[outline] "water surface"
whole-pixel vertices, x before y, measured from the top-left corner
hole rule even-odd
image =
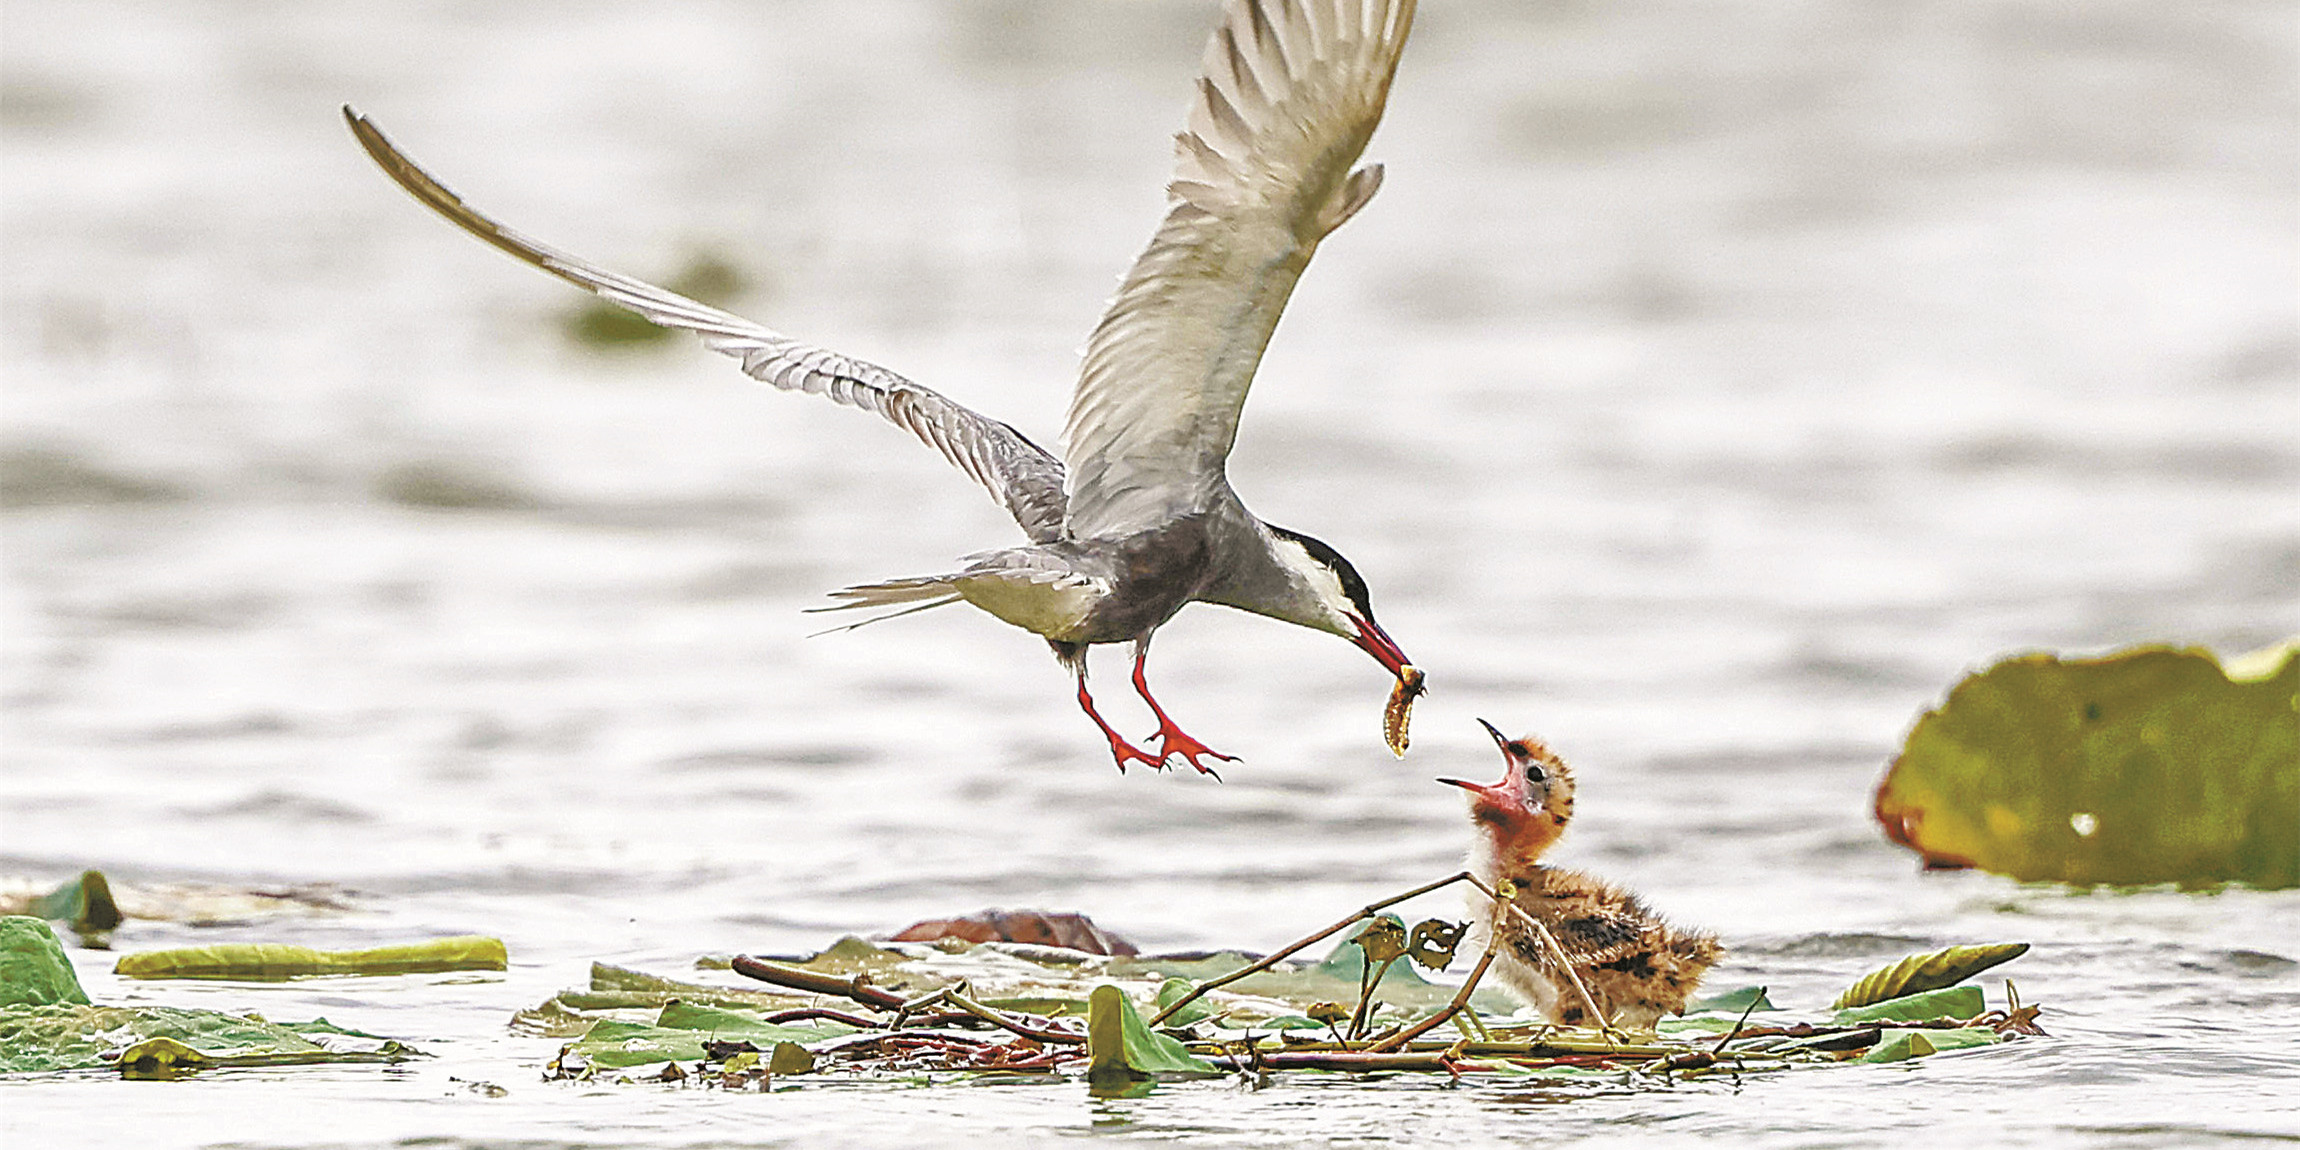
[[[473,931],[510,942],[508,974],[266,986],[125,985],[80,955],[98,1000],[215,1005],[405,1036],[439,1057],[398,1068],[293,1068],[143,1085],[75,1075],[6,1084],[5,1124],[26,1146],[80,1142],[94,1113],[145,1145],[923,1145],[992,1133],[1025,1144],[1085,1135],[1206,1145],[1588,1142],[2163,1144],[2300,1131],[2284,1087],[2300,1068],[2300,900],[2288,893],[2090,895],[1917,870],[1868,820],[1868,795],[1910,722],[1964,672],[2009,652],[2168,640],[2242,651],[2300,631],[2300,416],[2293,40],[2285,4],[1530,5],[1507,0],[1426,4],[1372,156],[1390,167],[1381,197],[1323,248],[1271,350],[1232,467],[1258,512],[1336,544],[1368,575],[1383,622],[1432,677],[1407,761],[1379,745],[1380,670],[1340,642],[1204,607],[1162,630],[1150,670],[1169,710],[1239,762],[1222,781],[1114,772],[1038,640],[958,609],[825,638],[800,610],[837,585],[923,571],[1015,537],[995,507],[897,430],[825,403],[763,392],[700,350],[589,352],[561,335],[573,293],[430,219],[368,167],[335,113],[350,100],[473,200],[529,232],[643,276],[710,252],[743,269],[741,309],[796,335],[881,361],[1053,443],[1082,336],[1150,227],[1211,4],[1160,1],[363,5],[77,0],[11,9],[0,92],[6,565],[0,870],[49,882],[94,865],[126,880],[342,884],[358,914],[234,927],[132,926],[122,947],[261,939],[346,947]],[[1459,793],[1429,779],[1495,769],[1476,717],[1545,736],[1579,767],[1585,799],[1560,858],[1621,880],[1734,948],[1714,979],[1810,1008],[1897,955],[1952,942],[2036,943],[2010,970],[2054,1037],[1903,1064],[1572,1100],[1504,1085],[1197,1085],[1115,1102],[1065,1086],[735,1096],[538,1082],[553,1043],[509,1034],[507,1019],[606,960],[678,974],[698,953],[795,951],[988,905],[1078,910],[1149,948],[1275,947],[1366,901],[1451,871],[1467,843]],[[1139,727],[1116,654],[1097,665],[1112,714]]]

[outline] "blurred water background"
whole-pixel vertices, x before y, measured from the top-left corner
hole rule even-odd
[[[146,1085],[76,1075],[0,1086],[10,1144],[73,1145],[93,1121],[137,1144],[925,1145],[988,1134],[1027,1144],[1079,1134],[1206,1145],[1565,1142],[2165,1144],[2299,1131],[2300,892],[2085,894],[1917,869],[1869,820],[1868,795],[1910,722],[1962,673],[2009,652],[2169,640],[2240,652],[2300,631],[2300,215],[2294,9],[2284,2],[1913,0],[1742,5],[1431,0],[1372,148],[1388,187],[1320,252],[1265,362],[1231,468],[1257,512],[1335,543],[1366,573],[1385,625],[1432,677],[1405,763],[1380,746],[1381,671],[1331,638],[1199,607],[1160,632],[1152,683],[1186,728],[1242,759],[1219,784],[1188,774],[1118,776],[1039,640],[962,609],[811,639],[820,593],[1014,540],[1011,522],[933,454],[869,416],[755,387],[687,343],[600,352],[566,336],[579,294],[454,233],[373,172],[336,113],[350,100],[484,210],[625,272],[661,278],[706,255],[741,273],[736,308],[797,336],[882,362],[1054,443],[1082,337],[1161,211],[1169,148],[1215,7],[1195,0],[289,4],[244,0],[18,0],[0,38],[5,697],[0,872],[48,883],[94,865],[130,882],[339,883],[358,914],[207,929],[132,923],[123,948],[255,939],[347,947],[474,931],[510,942],[509,974],[246,988],[124,984],[80,954],[96,999],[261,1009],[405,1037],[442,1057],[402,1068],[288,1069]],[[1449,872],[1468,841],[1460,793],[1429,780],[1496,769],[1476,716],[1546,737],[1580,768],[1584,799],[1561,859],[1622,881],[1733,946],[1713,985],[1760,983],[1808,1010],[1881,961],[1950,942],[2034,941],[2012,973],[2055,1037],[1904,1064],[1572,1102],[1522,1090],[1203,1085],[1102,1102],[1073,1087],[741,1096],[539,1084],[552,1044],[504,1025],[599,958],[676,974],[703,952],[787,952],[995,904],[1081,911],[1148,948],[1275,947],[1370,899]],[[1122,725],[1147,727],[1112,654],[1098,677]]]

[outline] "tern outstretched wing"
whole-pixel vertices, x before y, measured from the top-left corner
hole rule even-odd
[[[1177,136],[1177,172],[1169,188],[1170,210],[1089,341],[1066,424],[1070,533],[1077,539],[1144,528],[1207,505],[1226,481],[1223,468],[1253,374],[1294,285],[1321,239],[1362,207],[1380,185],[1380,167],[1350,170],[1377,125],[1414,12],[1414,0],[1229,0],[1226,17],[1208,47],[1187,128]]]
[[[347,106],[343,112],[358,141],[385,173],[422,203],[477,237],[533,265],[584,288],[661,326],[697,333],[707,348],[738,359],[747,375],[780,389],[823,395],[842,404],[874,412],[917,436],[986,489],[1007,509],[1033,542],[1052,542],[1062,536],[1065,504],[1063,464],[1008,424],[987,418],[885,368],[791,339],[745,319],[643,281],[617,274],[528,238],[477,212],[397,149],[368,119]]]

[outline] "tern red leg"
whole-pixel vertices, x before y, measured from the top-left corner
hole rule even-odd
[[[1133,682],[1138,692],[1159,720],[1160,760],[1180,755],[1201,773],[1219,777],[1214,770],[1199,760],[1201,756],[1208,756],[1225,761],[1236,762],[1237,758],[1211,749],[1179,728],[1166,714],[1151,694],[1146,681],[1144,667],[1147,651],[1147,642],[1136,644],[1136,657],[1133,673]]]
[[[1077,669],[1078,692],[1077,697],[1082,710],[1097,725],[1108,740],[1118,769],[1123,773],[1130,761],[1145,763],[1154,769],[1163,769],[1165,755],[1154,756],[1126,741],[1100,716],[1093,703],[1086,685],[1086,672],[1082,659]]]

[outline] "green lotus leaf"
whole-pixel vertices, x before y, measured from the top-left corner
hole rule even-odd
[[[1888,1029],[1881,1032],[1879,1041],[1864,1054],[1859,1061],[1869,1063],[1902,1061],[1943,1051],[1990,1045],[2000,1041],[1999,1035],[1985,1028],[1964,1028],[1960,1029]]]
[[[666,1062],[693,1062],[705,1059],[707,1044],[714,1041],[746,1041],[770,1052],[783,1044],[800,1044],[825,1040],[856,1032],[851,1027],[825,1022],[789,1026],[767,1022],[757,1016],[725,1009],[674,1002],[665,1005],[653,1024],[610,1019],[598,1020],[569,1049],[595,1068],[616,1069]]]
[[[677,980],[596,961],[591,964],[589,985],[586,990],[561,992],[557,999],[565,1006],[583,1010],[613,1009],[627,1007],[659,1007],[674,998],[689,1002],[741,1008],[786,1009],[806,1000],[801,992],[758,991]]]
[[[1911,1022],[1938,1019],[1967,1020],[1980,1016],[1986,1010],[1983,992],[1977,986],[1958,986],[1916,993],[1858,1007],[1837,1010],[1832,1020],[1835,1025],[1848,1025],[1866,1022],[1891,1021]]]
[[[2205,650],[2143,647],[2096,659],[2068,660],[2042,654],[2012,658],[1960,682],[1941,706],[1919,718],[1876,796],[1875,813],[1891,838],[1921,853],[1929,867],[1976,867],[2022,880],[2123,885],[2170,883],[2196,887],[2237,881],[2270,890],[2300,884],[2300,647],[2289,646],[2231,661],[2234,677]]]
[[[46,920],[27,916],[0,917],[0,1005],[23,1005],[86,1004],[90,1001],[78,980],[73,966]]]
[[[1692,1000],[1685,1005],[1684,1010],[1687,1015],[1705,1012],[1729,1013],[1737,1015],[1744,1011],[1771,1011],[1780,1010],[1767,997],[1767,987],[1751,986]]]
[[[1018,996],[977,998],[978,1002],[994,1009],[1011,1013],[1033,1014],[1048,1017],[1082,1017],[1088,1012],[1085,998],[1038,994]],[[1178,1021],[1175,1025],[1187,1025]]]
[[[1089,996],[1088,1048],[1090,1085],[1099,1090],[1118,1089],[1161,1073],[1218,1073],[1212,1065],[1190,1054],[1181,1042],[1149,1029],[1121,987],[1106,983],[1095,987]]]
[[[1856,1008],[1903,996],[1952,986],[1983,971],[2013,959],[2029,951],[2027,942],[1950,947],[1933,953],[1910,956],[1874,971],[1857,981],[1832,1004],[1832,1009]]]
[[[403,1044],[328,1025],[324,1020],[286,1025],[208,1010],[167,1007],[124,1007],[60,1004],[0,1007],[0,1074],[98,1068],[108,1064],[131,1076],[170,1077],[207,1067],[359,1062],[398,1062],[418,1055]]]
[[[60,886],[50,893],[32,901],[29,914],[43,919],[69,923],[75,932],[85,937],[98,937],[120,926],[124,918],[111,892],[108,881],[100,870],[87,870],[80,876]]]
[[[705,1058],[705,1045],[712,1037],[707,1033],[679,1028],[660,1027],[652,1024],[606,1019],[595,1023],[567,1049],[595,1068],[615,1069],[665,1062],[695,1062]]]
[[[912,961],[907,955],[880,947],[854,936],[844,936],[829,948],[796,965],[804,969],[826,974],[847,975],[884,970]]]
[[[802,1025],[787,1025],[767,1022],[759,1016],[741,1011],[675,1001],[664,1005],[655,1021],[658,1027],[697,1031],[707,1038],[725,1041],[748,1041],[765,1048],[775,1043],[805,1043],[855,1033],[855,1028],[829,1020],[810,1021]]]
[[[1156,999],[1156,1004],[1162,1012],[1190,993],[1194,987],[1189,981],[1179,978],[1167,978],[1160,987]],[[1167,1025],[1179,1028],[1189,1026],[1212,1015],[1212,1007],[1201,998],[1192,1002],[1167,1020]]]

